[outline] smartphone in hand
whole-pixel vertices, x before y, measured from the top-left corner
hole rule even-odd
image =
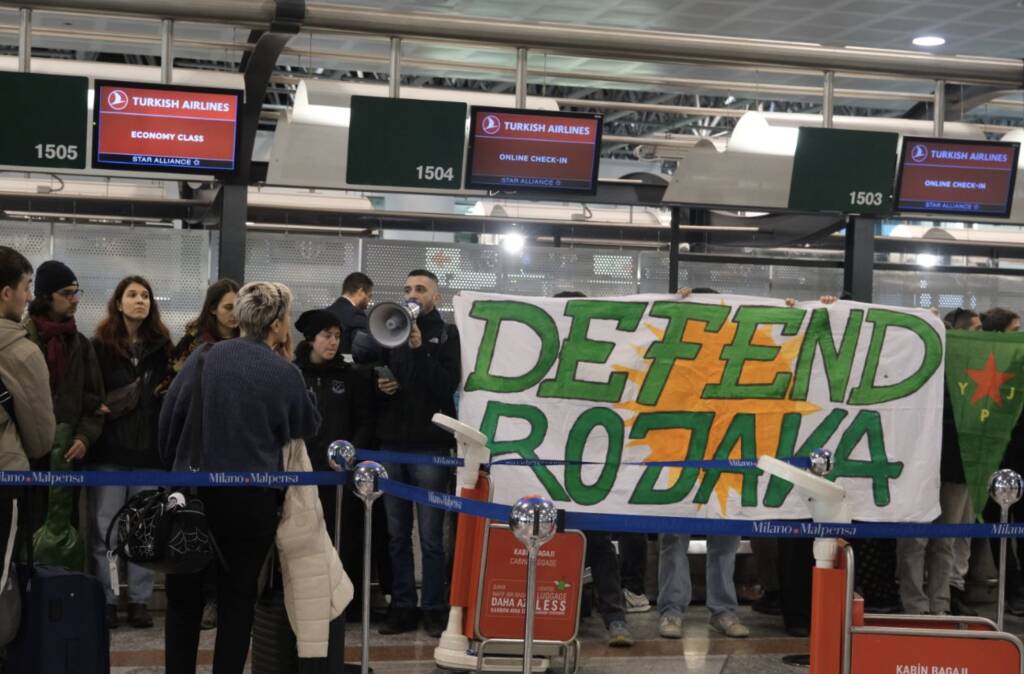
[[[382,366],[378,366],[374,368],[376,374],[379,379],[392,380],[396,380],[395,376],[389,368],[388,366],[384,365]]]

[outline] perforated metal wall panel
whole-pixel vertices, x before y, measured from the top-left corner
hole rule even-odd
[[[365,240],[363,247],[363,271],[374,280],[374,302],[394,301],[402,299],[404,283],[409,271],[416,269],[426,269],[438,277],[442,298],[440,310],[448,316],[452,310],[452,298],[459,290],[471,290],[483,292],[507,292],[501,284],[502,272],[502,252],[498,247],[470,244],[407,242],[388,240]]]
[[[0,245],[11,247],[18,251],[28,259],[34,268],[51,257],[51,236],[49,223],[6,221],[0,220]]]
[[[306,310],[328,306],[339,297],[344,278],[351,272],[360,270],[360,239],[354,238],[249,232],[246,243],[246,281],[274,281],[283,283],[291,289],[295,297],[292,311],[293,319]]]
[[[589,297],[596,297],[635,294],[638,290],[637,270],[639,261],[638,253],[624,251],[565,248],[529,248],[516,255],[505,254],[502,259],[505,269],[504,293],[549,296],[565,290],[581,291]]]
[[[838,295],[842,289],[842,270],[838,268],[809,267],[782,265],[695,262],[686,260],[679,263],[678,287],[709,287],[720,292],[780,298],[791,297],[800,300],[809,300],[825,295]],[[642,252],[640,256],[640,293],[667,293],[669,267],[667,254],[660,252]]]
[[[1017,277],[982,274],[959,274],[929,271],[909,271],[879,270],[874,273],[874,301],[883,304],[928,308],[937,307],[942,314],[959,307],[982,312],[997,305],[1020,313],[1024,308],[1024,279]]]
[[[127,275],[141,275],[151,283],[164,321],[175,339],[183,333],[185,324],[197,315],[209,283],[210,250],[207,232],[74,224],[56,224],[54,228],[53,257],[68,264],[76,274],[84,293],[76,318],[79,330],[90,337],[104,314],[106,303],[120,280]]]
[[[443,297],[441,310],[450,316],[452,296],[461,290],[549,296],[563,290],[578,290],[594,297],[668,291],[668,255],[661,251],[636,252],[582,248],[530,248],[512,255],[499,247],[470,244],[432,243],[254,232],[249,234],[246,250],[247,280],[276,280],[287,284],[296,295],[293,318],[306,309],[326,306],[338,297],[345,275],[361,269],[375,281],[375,302],[400,299],[407,272],[422,267],[438,275]],[[183,333],[184,325],[196,315],[215,266],[217,232],[55,223],[39,223],[0,221],[0,243],[21,251],[35,266],[52,257],[66,262],[77,274],[85,292],[78,316],[79,329],[91,336],[119,279],[136,273],[151,280],[165,321],[176,340]],[[959,306],[980,311],[996,306],[1024,310],[1024,279],[1007,276],[921,271],[875,271],[874,302],[901,306],[938,307],[943,313]],[[725,292],[804,300],[841,292],[842,269],[749,263],[711,263],[686,261],[680,263],[679,286],[706,286]]]
[[[826,267],[815,267],[772,265],[770,269],[769,287],[771,296],[778,298],[793,298],[802,301],[816,299],[824,295],[840,296],[843,289],[843,272],[842,268]]]

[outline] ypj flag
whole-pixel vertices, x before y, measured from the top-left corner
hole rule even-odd
[[[1001,465],[1013,430],[1024,407],[1024,333],[999,333],[952,330],[947,333],[946,349],[946,381],[954,417],[967,485],[976,513],[980,513],[986,502],[988,481],[991,475]]]

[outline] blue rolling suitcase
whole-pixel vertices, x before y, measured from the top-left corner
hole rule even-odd
[[[7,649],[6,674],[110,674],[109,635],[105,621],[105,594],[100,580],[83,573],[70,572],[61,567],[33,565],[31,543],[27,547],[28,565],[18,565],[17,572],[21,595],[22,612],[18,633]],[[31,542],[25,533],[30,530],[26,509],[19,513],[23,518],[19,524],[19,535],[23,542]]]
[[[16,638],[8,647],[6,670],[8,674],[109,674],[109,634],[105,624],[105,597],[100,581],[86,574],[70,572],[58,567],[38,566],[33,568],[18,567],[22,593],[22,611],[21,624]]]

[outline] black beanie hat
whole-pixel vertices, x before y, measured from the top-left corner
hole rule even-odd
[[[321,309],[307,311],[301,314],[295,324],[297,330],[302,333],[306,340],[313,341],[320,332],[331,327],[336,327],[341,328],[341,322],[332,312]]]
[[[34,280],[34,294],[40,296],[48,296],[65,287],[78,284],[77,278],[71,269],[61,261],[51,260],[43,263],[36,269]]]

